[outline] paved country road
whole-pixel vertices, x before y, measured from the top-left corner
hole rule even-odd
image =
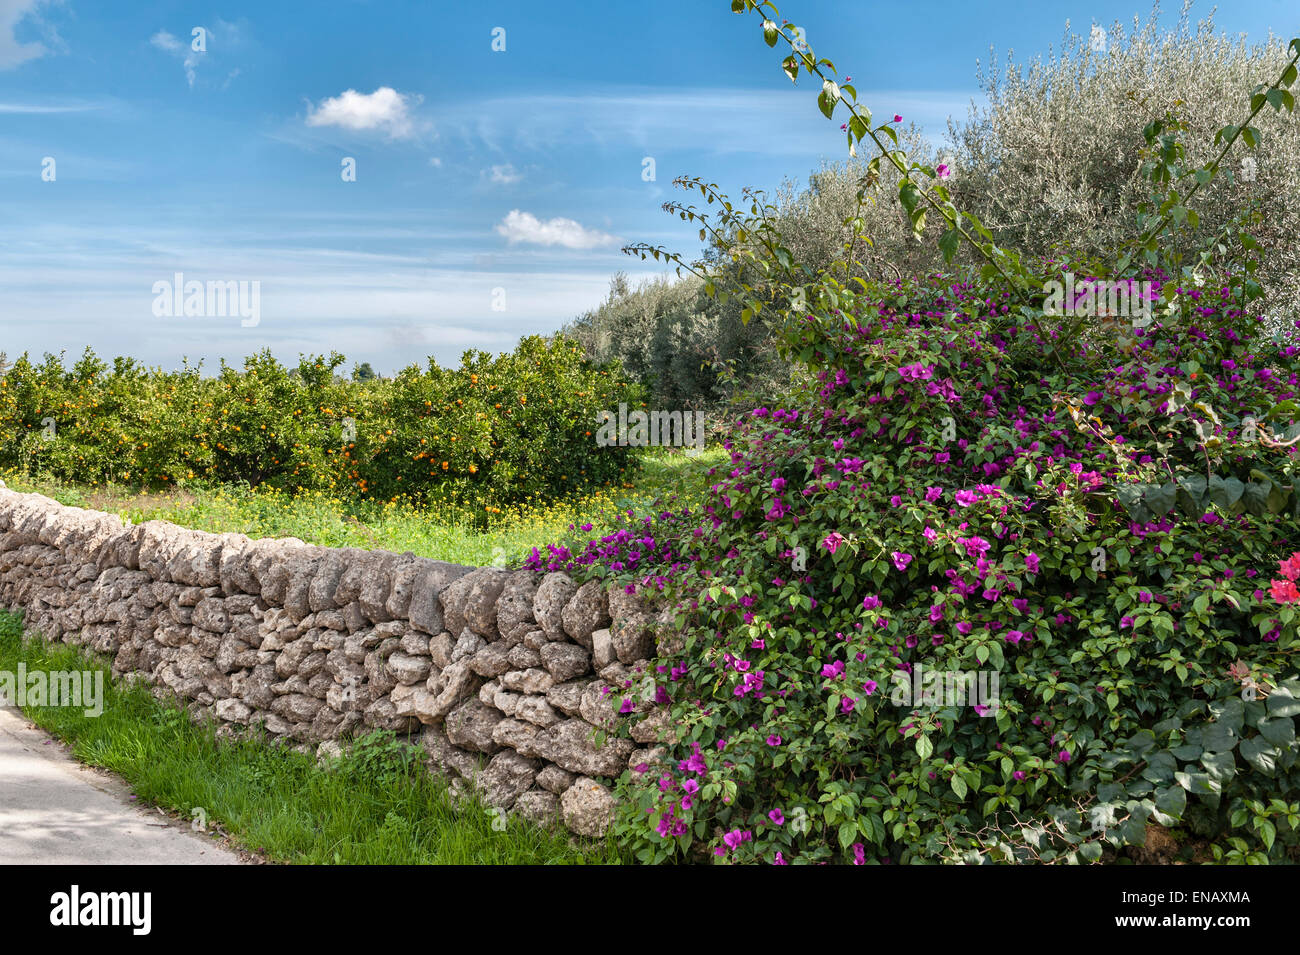
[[[130,788],[117,777],[85,767],[67,754],[59,742],[32,724],[15,708],[0,706],[0,864],[239,864],[239,856],[155,810],[137,806],[130,800]]]

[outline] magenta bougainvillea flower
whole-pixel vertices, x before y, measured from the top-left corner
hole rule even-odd
[[[838,532],[833,532],[821,541],[823,546],[832,555],[836,552],[840,545],[846,541],[846,538]]]

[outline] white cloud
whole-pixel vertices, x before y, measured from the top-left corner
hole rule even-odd
[[[34,12],[41,0],[0,0],[0,70],[14,68],[29,60],[43,56],[48,50],[42,43],[19,43],[15,35],[15,27],[25,17]]]
[[[440,168],[442,165],[442,158],[435,156],[429,157],[429,165],[436,168]]]
[[[494,229],[512,245],[520,242],[551,246],[557,245],[573,249],[589,249],[612,244],[617,241],[616,237],[598,231],[586,229],[574,220],[557,217],[543,222],[531,214],[516,209],[511,211]]]
[[[165,30],[160,30],[150,38],[150,43],[159,49],[169,53],[178,54],[182,52],[187,47],[176,36]]]
[[[421,98],[401,94],[389,87],[382,87],[367,95],[349,88],[338,96],[325,99],[314,109],[309,106],[306,122],[308,126],[336,126],[346,129],[359,131],[382,130],[392,139],[408,138],[414,134],[414,124],[411,114],[411,107],[419,103]]]
[[[518,182],[523,179],[523,175],[515,170],[512,164],[507,164],[503,165],[495,165],[491,167],[489,175],[491,182],[504,185],[510,185]]]

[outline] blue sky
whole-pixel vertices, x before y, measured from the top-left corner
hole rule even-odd
[[[283,360],[334,349],[387,373],[431,355],[453,365],[464,349],[509,350],[521,335],[549,332],[603,299],[614,271],[647,276],[657,269],[621,254],[620,245],[641,240],[694,252],[695,234],[662,212],[676,175],[701,176],[736,194],[745,185],[768,189],[843,157],[843,135],[816,110],[812,86],[791,87],[753,18],[730,14],[727,0],[480,2],[167,2],[83,0],[0,0],[0,350],[125,354],[164,368],[203,359],[208,370],[268,346]],[[879,117],[899,112],[939,141],[948,115],[963,117],[976,89],[976,61],[1049,52],[1070,23],[1076,32],[1149,14],[1146,2],[869,3],[864,0],[791,0],[781,12],[805,27],[816,53],[833,59]],[[260,282],[260,320],[252,327],[231,316],[155,316],[153,285],[180,272],[187,280]],[[1281,0],[1236,0],[1220,5],[1214,20],[1229,35],[1300,34],[1300,9]],[[356,181],[341,177],[344,157],[355,159]],[[654,157],[655,181],[642,180],[644,157]],[[505,29],[505,51],[491,49],[497,27]],[[205,50],[192,50],[194,28],[202,27]],[[46,157],[54,159],[54,181],[42,178]]]

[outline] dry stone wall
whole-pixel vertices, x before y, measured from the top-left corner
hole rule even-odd
[[[581,835],[603,835],[614,813],[610,783],[628,767],[657,762],[665,714],[652,712],[633,729],[634,739],[604,737],[623,698],[636,697],[638,714],[648,707],[639,697],[658,639],[671,640],[672,613],[598,580],[578,585],[565,574],[469,567],[393,552],[324,548],[293,539],[253,539],[237,534],[209,534],[155,520],[132,526],[113,515],[62,505],[46,497],[10,491],[0,481],[0,607],[24,612],[27,626],[42,635],[110,655],[114,674],[148,682],[159,697],[180,697],[194,717],[214,716],[224,736],[257,727],[297,745],[338,752],[342,741],[378,728],[419,735],[430,767],[450,777],[454,788],[477,790],[488,803],[543,823],[558,819]]]

